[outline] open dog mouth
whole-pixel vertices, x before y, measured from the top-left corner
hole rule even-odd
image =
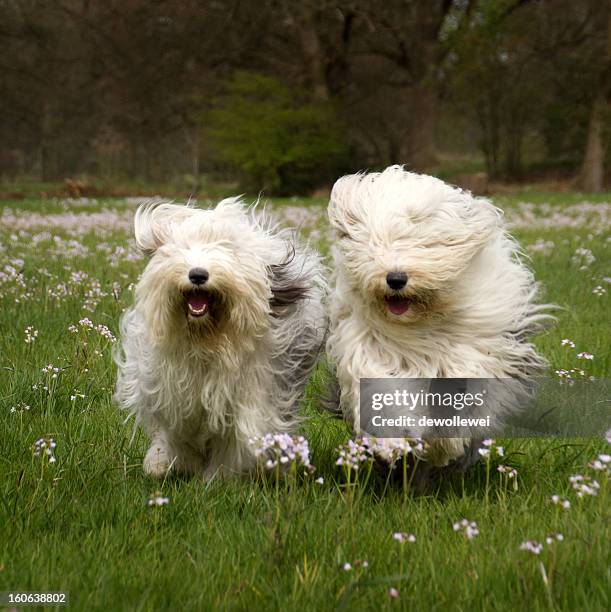
[[[186,309],[189,316],[197,318],[203,317],[209,313],[213,302],[213,296],[208,291],[198,290],[191,290],[184,294]]]
[[[411,303],[411,299],[407,297],[399,295],[387,295],[383,297],[389,311],[393,314],[397,315],[401,315],[405,313],[409,308]]]

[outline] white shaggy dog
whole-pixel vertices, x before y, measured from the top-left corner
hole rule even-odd
[[[341,410],[354,431],[359,431],[359,378],[511,378],[525,381],[545,367],[545,362],[527,339],[548,317],[534,302],[537,292],[532,273],[520,262],[518,245],[503,231],[501,212],[490,203],[432,177],[408,172],[398,165],[380,173],[347,175],[334,183],[329,206],[329,218],[336,235],[334,285],[331,296],[330,333],[327,343],[328,359],[338,378]],[[432,441],[424,458],[431,464],[442,467],[470,452],[468,440],[455,438]]]
[[[207,210],[167,203],[141,206],[135,216],[136,245],[151,258],[136,288],[136,302],[121,319],[122,352],[116,356],[119,369],[115,398],[119,405],[133,413],[153,441],[144,460],[144,471],[159,478],[171,470],[210,476],[246,473],[256,464],[249,438],[269,433],[292,432],[298,422],[297,411],[303,390],[326,334],[326,319],[322,302],[326,288],[319,257],[297,241],[293,232],[277,230],[236,198],[222,200],[215,209]]]

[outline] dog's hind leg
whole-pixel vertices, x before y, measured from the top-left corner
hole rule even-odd
[[[216,477],[231,477],[245,474],[254,468],[256,463],[253,451],[249,444],[240,443],[235,436],[231,435],[228,437],[216,440],[208,448],[208,453],[206,457],[206,465],[203,472],[204,480],[210,480]]]

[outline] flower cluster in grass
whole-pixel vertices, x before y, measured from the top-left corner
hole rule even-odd
[[[589,380],[594,380],[594,376],[589,373],[582,367],[573,367],[569,368],[561,368],[554,370],[560,381],[561,384],[566,384],[573,385],[576,379]],[[586,351],[580,351],[576,353],[575,357],[582,362],[594,361],[594,355]],[[571,349],[576,349],[576,343],[572,340],[568,338],[561,339],[561,346]]]
[[[364,575],[369,571],[369,562],[365,559],[358,559],[354,561],[347,561],[340,564],[341,572],[347,575],[348,579],[348,588],[357,588]]]
[[[337,451],[339,455],[336,461],[336,465],[341,466],[348,471],[358,471],[362,465],[372,460],[374,456],[373,446],[370,439],[366,437],[362,437],[355,440],[350,440],[345,444],[339,447]]]
[[[360,487],[360,492],[364,490],[369,481],[375,460],[378,459],[388,467],[386,485],[384,490],[388,487],[392,473],[398,467],[402,467],[402,488],[405,502],[416,469],[409,462],[410,457],[414,457],[416,466],[420,458],[420,452],[425,448],[425,443],[419,440],[395,438],[389,439],[378,439],[365,436],[361,436],[340,446],[335,450],[338,454],[335,464],[342,469],[345,481],[344,488],[351,503],[358,484]]]
[[[73,324],[69,325],[68,330],[70,333],[77,334],[79,333],[79,329],[96,331],[100,336],[112,343],[116,343],[116,338],[107,326],[103,324],[94,324],[87,316],[79,321],[78,326]],[[83,346],[87,344],[86,340],[83,340]]]
[[[521,543],[520,549],[531,553],[535,555],[540,555],[544,548],[544,544],[535,540],[528,540]],[[553,543],[564,541],[564,536],[560,533],[552,533],[547,535],[545,539],[545,543],[549,546],[555,544]]]
[[[19,402],[18,404],[11,407],[10,409],[10,413],[13,414],[23,413],[28,412],[32,409],[30,405],[23,402]]]
[[[546,536],[546,542],[549,546],[550,545],[558,541],[562,541],[565,539],[564,538],[563,534],[559,533],[551,533]]]
[[[611,470],[611,455],[607,454],[599,454],[596,459],[592,460],[588,465],[593,470],[606,473],[608,475]]]
[[[491,458],[495,456],[502,457],[504,456],[504,447],[500,446],[495,446],[495,440],[491,439],[486,439],[482,441],[482,447],[478,449],[478,453],[485,458]]]
[[[170,501],[168,497],[164,497],[160,491],[156,491],[151,495],[147,501],[147,506],[155,508],[156,507],[161,507],[169,504]]]
[[[346,562],[342,564],[342,570],[346,572],[350,572],[355,569],[360,568],[366,569],[370,566],[367,560],[357,560],[352,563]]]
[[[488,497],[490,484],[492,461],[505,456],[505,450],[503,446],[497,445],[494,439],[489,438],[482,441],[482,446],[478,449],[478,453],[485,461],[486,476],[485,491],[486,503],[488,503]],[[512,487],[514,491],[518,491],[518,472],[516,468],[504,464],[500,464],[495,468],[501,477],[501,479],[506,491],[510,481],[512,482]]]
[[[553,495],[552,495],[550,499],[552,504],[553,504],[563,509],[568,509],[572,506],[570,500],[566,499],[562,499],[559,495],[555,494]]]
[[[512,479],[517,478],[518,473],[516,469],[502,464],[497,466],[497,471],[502,474],[506,475],[507,479]]]
[[[50,465],[56,463],[56,458],[54,452],[57,445],[53,437],[41,437],[33,444],[33,453],[34,457],[46,459]]]
[[[408,455],[421,452],[424,448],[424,442],[420,440],[397,438],[379,439],[362,436],[350,441],[337,448],[338,457],[335,464],[349,470],[358,471],[362,465],[372,461],[378,455],[393,469],[399,461],[404,460]]]
[[[28,344],[32,344],[37,338],[39,334],[38,330],[34,328],[34,327],[30,325],[25,328],[25,343]]]
[[[578,497],[591,496],[596,496],[600,487],[598,482],[588,475],[573,475],[569,477],[569,481],[572,485],[573,490],[575,491]]]
[[[460,533],[468,540],[471,540],[480,535],[479,529],[476,522],[465,518],[453,523],[453,531]]]
[[[544,255],[549,255],[553,250],[556,246],[554,242],[550,240],[546,240],[543,238],[538,238],[534,243],[527,245],[526,249],[532,253],[538,253]]]
[[[49,364],[42,368],[41,373],[50,375],[51,379],[57,379],[59,374],[62,370],[60,368],[53,365],[53,364]]]
[[[572,262],[577,265],[581,271],[587,270],[590,265],[594,263],[596,259],[591,250],[587,248],[583,247],[578,247],[575,252],[572,258]]]
[[[535,540],[528,540],[523,542],[520,546],[520,550],[523,550],[531,553],[535,555],[539,555],[543,549],[543,544]]]
[[[417,439],[395,438],[383,438],[374,440],[372,447],[372,451],[383,457],[393,469],[398,463],[403,461],[411,454],[417,455],[424,450],[424,441]]]
[[[276,434],[269,433],[260,437],[253,437],[249,439],[249,443],[254,449],[254,456],[262,460],[265,468],[270,471],[275,470],[281,473],[289,471],[289,469],[301,467],[307,472],[312,473],[316,468],[310,463],[310,451],[308,442],[304,436],[293,436],[284,433]]]
[[[403,532],[396,532],[392,534],[392,539],[402,544],[407,542],[410,543],[416,543],[416,536],[412,534],[408,534]]]

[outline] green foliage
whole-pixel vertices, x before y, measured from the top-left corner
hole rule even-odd
[[[215,108],[206,115],[206,127],[210,145],[209,158],[240,174],[245,188],[288,195],[295,193],[304,193],[330,180],[338,174],[347,150],[342,140],[342,129],[331,104],[305,102],[303,94],[271,77],[239,71],[227,85],[226,92],[215,101]]]
[[[478,132],[478,146],[484,155],[488,174],[494,178],[517,180],[525,178],[526,173],[575,172],[581,160],[586,139],[592,101],[599,85],[604,50],[600,45],[605,36],[597,33],[594,24],[606,22],[606,18],[596,13],[604,3],[590,3],[588,19],[582,22],[584,5],[566,0],[556,0],[555,9],[547,13],[535,9],[535,3],[525,3],[523,8],[512,0],[483,0],[472,5],[470,12],[463,3],[457,3],[443,33],[447,53],[446,68],[451,83],[449,97],[459,111],[470,117]]]

